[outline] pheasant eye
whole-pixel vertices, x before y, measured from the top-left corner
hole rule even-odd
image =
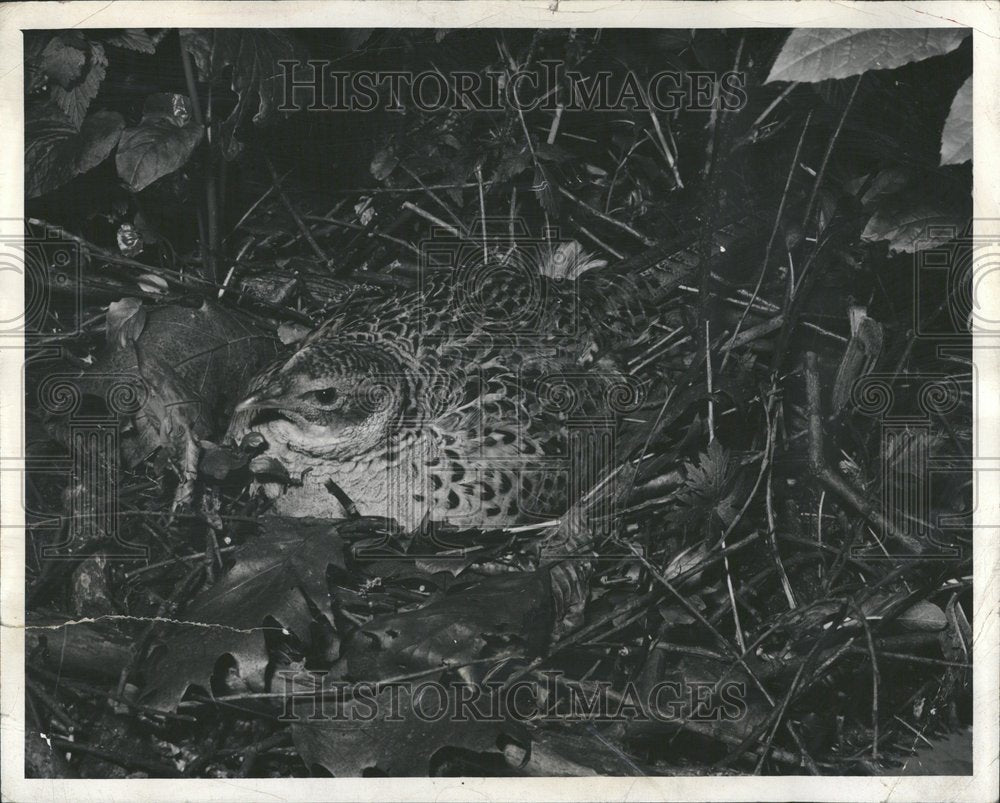
[[[331,388],[326,388],[312,391],[312,396],[321,404],[331,404],[335,402],[337,398],[337,393],[335,389]]]

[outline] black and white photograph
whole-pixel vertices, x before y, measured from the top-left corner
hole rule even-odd
[[[763,23],[741,4],[653,4],[648,18],[578,13],[601,4],[484,4],[478,17],[445,3],[434,15],[388,1],[339,16],[270,4],[125,4],[119,27],[102,4],[29,4],[43,22],[2,22],[17,97],[3,97],[6,160],[1,261],[8,295],[0,328],[3,382],[4,799],[213,799],[274,799],[468,799],[996,799],[996,385],[1000,208],[995,180],[977,160],[996,158],[996,54],[1000,28],[985,4],[911,3],[907,15],[836,27],[830,4],[772,4]]]

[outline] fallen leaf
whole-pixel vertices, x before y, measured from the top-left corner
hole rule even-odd
[[[460,720],[459,696],[465,688],[475,692],[472,688],[426,681],[414,681],[388,686],[378,693],[373,689],[367,699],[346,701],[324,720],[310,721],[303,716],[291,727],[295,746],[306,766],[320,765],[337,777],[361,777],[365,770],[374,768],[393,776],[427,776],[432,755],[444,746],[456,746],[476,752],[495,750],[502,723],[465,712],[466,721]],[[486,713],[490,709],[480,702],[476,708]]]
[[[140,300],[133,298],[124,298],[109,304],[106,322],[106,339],[108,343],[123,347],[137,340],[141,334],[146,320],[146,313]]]
[[[245,687],[256,692],[267,690],[266,673],[269,661],[264,630],[285,628],[307,643],[313,618],[310,603],[332,622],[331,604],[326,582],[327,566],[344,566],[343,544],[334,523],[323,520],[266,516],[259,519],[260,535],[234,552],[235,563],[213,588],[196,597],[176,622],[166,625],[158,640],[158,648],[146,676],[150,677],[143,694],[144,702],[164,710],[174,710],[191,684],[211,691],[211,679],[219,658],[228,653],[236,661],[235,669]],[[268,619],[276,620],[278,628],[268,628]]]
[[[954,239],[964,231],[966,221],[962,209],[934,198],[923,199],[908,194],[904,196],[895,196],[886,200],[869,220],[862,234],[862,240],[866,242],[887,241],[891,252],[911,253],[936,247]]]
[[[499,661],[505,658],[540,654],[549,637],[552,617],[548,571],[490,577],[469,588],[443,594],[417,609],[374,618],[354,631],[346,640],[342,654],[349,677],[361,680],[378,680],[404,673],[468,663],[490,657]]]
[[[78,380],[83,393],[107,399],[112,411],[133,421],[135,429],[122,435],[120,442],[126,464],[135,466],[169,441],[172,428],[180,436],[185,430],[204,439],[225,420],[250,378],[278,353],[275,339],[226,309],[206,304],[197,309],[171,305],[139,306],[146,317],[136,338],[128,326],[139,326],[135,315],[127,317],[137,302],[130,300],[126,306],[115,307],[116,342]],[[147,359],[146,376],[139,370],[136,347]],[[176,454],[183,452],[186,444],[180,439],[174,446]],[[172,389],[155,386],[163,375]],[[125,396],[130,396],[129,404],[122,403]]]

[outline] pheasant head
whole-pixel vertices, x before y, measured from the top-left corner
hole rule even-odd
[[[249,413],[253,425],[263,425],[292,451],[332,459],[357,459],[385,445],[386,434],[397,425],[405,408],[408,395],[408,375],[398,357],[377,344],[319,341],[307,345],[265,377],[260,385],[236,407],[236,411]]]

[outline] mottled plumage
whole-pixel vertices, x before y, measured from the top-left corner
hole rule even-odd
[[[251,428],[265,435],[269,455],[281,461],[300,485],[270,490],[281,513],[339,517],[344,511],[329,481],[365,515],[390,516],[411,529],[427,518],[467,526],[493,527],[547,520],[559,515],[612,466],[616,420],[639,405],[647,388],[626,372],[627,357],[645,347],[658,333],[648,325],[664,311],[662,295],[670,273],[661,267],[636,278],[594,269],[575,279],[551,279],[530,262],[473,269],[427,270],[416,291],[381,290],[345,303],[289,357],[258,376],[233,420],[229,435],[237,440]]]

